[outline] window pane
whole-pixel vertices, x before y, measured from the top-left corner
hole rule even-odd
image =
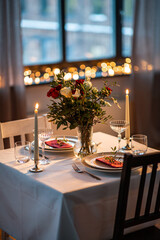
[[[115,15],[114,12],[115,8],[113,0],[66,0],[66,23],[65,27],[66,33],[66,55],[67,61],[75,61],[95,59],[115,57],[115,23],[114,19]]]
[[[134,9],[135,1],[133,0],[123,0],[123,9],[122,26],[122,55],[125,56],[131,56],[132,50],[132,41],[133,31],[134,13]]]
[[[58,0],[21,0],[22,14],[22,20],[21,24],[22,28],[23,50],[23,61],[24,65],[43,64],[57,62],[61,60],[60,43],[59,25],[58,6]]]

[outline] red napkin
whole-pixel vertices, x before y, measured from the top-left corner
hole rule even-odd
[[[71,148],[72,146],[72,145],[61,140],[48,140],[50,141],[46,141],[45,144],[51,147],[56,148]]]
[[[108,165],[114,168],[119,168],[123,167],[123,162],[113,159],[115,158],[111,156],[106,156],[108,157],[97,158],[96,160]]]

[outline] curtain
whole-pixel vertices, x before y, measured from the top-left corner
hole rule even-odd
[[[25,88],[23,78],[22,45],[21,33],[20,22],[20,0],[0,0],[0,122],[18,119],[27,117],[26,116]]]
[[[135,22],[134,26],[133,47],[132,61],[133,65],[132,93],[133,98],[132,101],[132,112],[131,117],[132,133],[139,133],[147,135],[148,137],[149,146],[153,147],[160,148],[160,24],[160,15],[159,11],[160,7],[160,0],[137,0],[135,8]]]

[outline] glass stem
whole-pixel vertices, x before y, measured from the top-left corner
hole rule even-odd
[[[42,141],[42,160],[44,160],[44,155],[45,143],[46,142]]]
[[[118,152],[120,150],[120,146],[121,138],[121,133],[118,133]]]

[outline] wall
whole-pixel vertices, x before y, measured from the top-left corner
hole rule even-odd
[[[109,84],[116,81],[120,86],[121,87],[114,87],[113,90],[113,96],[116,97],[121,107],[121,109],[119,109],[115,104],[111,107],[106,107],[107,114],[111,114],[114,119],[124,119],[125,117],[125,89],[127,88],[131,89],[131,77],[129,76],[122,76],[120,77],[108,78]],[[48,112],[47,105],[51,104],[50,103],[50,99],[46,95],[47,91],[51,88],[49,84],[44,84],[46,85],[28,86],[26,87],[27,105],[27,112],[28,116],[33,116],[34,106],[36,102],[39,102],[40,107],[39,110],[39,114],[43,114]],[[94,127],[94,131],[100,131],[108,133],[113,135],[117,135],[110,129],[108,122],[106,125],[102,124],[98,124]],[[69,130],[65,131],[65,132],[61,130],[61,129],[57,131],[55,126],[54,125],[55,133],[56,134],[69,134],[71,135],[76,133],[76,130],[71,131]],[[92,84],[98,88],[101,88],[103,84],[103,80],[99,79],[94,79],[93,81],[92,79]]]

